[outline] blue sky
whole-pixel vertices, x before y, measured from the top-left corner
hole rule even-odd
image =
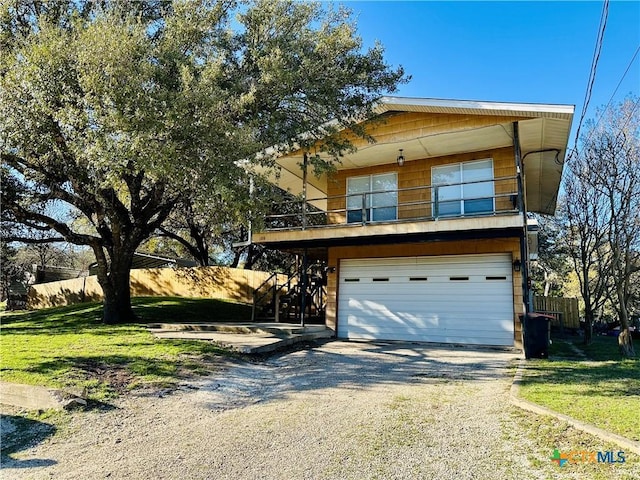
[[[393,65],[402,65],[412,77],[410,84],[402,85],[396,95],[435,98],[571,104],[576,106],[573,129],[569,144],[571,148],[583,104],[603,6],[602,1],[580,2],[499,2],[353,1],[342,3],[352,9],[357,19],[359,33],[368,47],[377,39],[384,45],[387,61]],[[612,1],[609,5],[608,20],[589,109],[585,118],[596,118],[595,109],[607,104],[640,43],[640,1]],[[640,55],[639,53],[613,100],[621,101],[628,93],[640,94]]]

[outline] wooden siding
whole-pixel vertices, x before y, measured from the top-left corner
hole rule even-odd
[[[337,268],[335,272],[328,275],[327,292],[326,325],[337,332],[337,312],[338,284],[340,260],[348,258],[372,258],[468,254],[497,253],[510,253],[513,258],[520,258],[520,247],[519,238],[511,239],[491,239],[468,241],[421,243],[396,245],[384,245],[333,247],[328,249],[328,266]],[[522,326],[518,316],[524,313],[524,308],[521,272],[513,271],[514,317],[514,347],[522,349]]]
[[[347,206],[345,201],[347,178],[357,176],[396,172],[398,177],[398,189],[406,189],[414,187],[429,187],[431,183],[431,169],[435,166],[493,158],[494,178],[511,177],[516,176],[516,169],[513,148],[509,147],[495,150],[424,159],[407,162],[400,168],[396,163],[356,169],[339,170],[328,181],[328,196],[338,198],[328,198],[328,210],[344,210]],[[432,191],[428,188],[409,191],[401,191],[398,195],[398,219],[405,219],[430,217],[432,213],[430,203]],[[517,192],[516,178],[495,182],[495,195]],[[506,197],[496,198],[496,211],[511,210],[514,206],[510,198]],[[341,212],[328,214],[328,223],[333,224],[346,223],[346,215]],[[401,205],[413,202],[424,202],[419,205]]]
[[[416,138],[440,134],[457,132],[525,120],[526,118],[519,116],[504,116],[457,114],[406,112],[394,112],[385,114],[378,118],[367,123],[365,127],[368,134],[374,137],[378,144],[393,143]],[[350,132],[344,132],[343,135],[359,148],[370,146],[367,140],[361,138]]]

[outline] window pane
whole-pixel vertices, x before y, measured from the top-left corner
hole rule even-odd
[[[386,193],[380,193],[372,194],[371,199],[371,207],[393,207],[397,206],[397,178],[395,174],[384,174],[382,175],[374,175],[372,178],[372,191],[381,191]]]
[[[481,161],[465,163],[462,164],[462,174],[464,182],[471,182],[481,180],[493,180],[493,164],[492,160],[484,160],[486,161]]]
[[[356,177],[347,179],[347,194],[364,193],[370,191],[370,178],[368,177]],[[357,209],[361,209],[363,200],[361,195],[347,196],[347,210]],[[365,200],[367,203],[371,200],[367,199]]]
[[[432,191],[432,196],[435,203],[437,193],[438,204],[434,210],[434,214],[438,216],[456,216],[461,214],[461,202],[462,192],[460,184],[461,178],[461,168],[459,163],[452,165],[446,165],[432,168],[432,184],[434,187]],[[437,187],[444,184],[454,184],[446,186]]]
[[[459,163],[454,165],[449,165],[434,167],[432,169],[432,185],[453,184],[457,184],[461,182],[461,176],[460,167]]]
[[[438,216],[456,216],[461,215],[461,201],[440,201],[438,205]]]
[[[386,193],[380,193],[372,194],[371,199],[371,203],[372,211],[371,216],[373,221],[384,221],[395,220],[397,216],[396,208],[397,206],[397,175],[394,173],[388,174],[372,175],[372,191],[381,191]]]
[[[464,214],[485,213],[494,211],[494,203],[493,199],[494,193],[494,186],[493,181],[474,183],[465,183],[468,182],[476,182],[480,180],[493,180],[493,163],[491,159],[483,161],[466,163],[462,164],[464,185],[463,184]]]
[[[389,192],[387,193],[380,193],[371,195],[371,207],[389,207],[397,205],[397,192]]]
[[[363,199],[362,195],[353,195],[355,194],[366,193],[365,205],[367,221],[371,220],[380,221],[395,220],[397,217],[397,175],[393,173],[360,177],[354,177],[347,179],[347,201],[347,223],[353,223],[362,222],[362,215]],[[373,190],[381,193],[371,194]]]
[[[391,207],[379,208],[375,208],[371,209],[373,221],[389,221],[396,220],[397,215],[395,206]]]
[[[482,182],[480,183],[467,184],[463,185],[463,198],[468,199],[493,198],[493,182]]]
[[[452,186],[445,186],[437,187],[437,194],[439,201],[461,200],[462,196],[461,185],[454,185]]]
[[[358,210],[362,209],[363,203],[363,196],[358,194],[359,195],[354,195],[347,197],[347,210],[358,209]],[[364,200],[365,204],[365,209],[370,202],[370,195],[367,195]]]
[[[492,197],[487,199],[473,200],[464,200],[464,212],[467,216],[469,214],[480,213],[490,213],[494,211]]]
[[[366,177],[352,177],[347,179],[347,194],[356,193],[368,192],[370,185],[370,179],[367,175]]]
[[[358,210],[349,210],[347,213],[347,222],[350,223],[358,223],[362,222],[362,210],[360,209]],[[370,210],[365,210],[366,214],[367,220],[369,220],[370,214]]]
[[[395,173],[389,174],[372,175],[372,191],[390,191],[397,190],[397,177]]]

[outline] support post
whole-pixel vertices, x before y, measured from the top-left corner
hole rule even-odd
[[[517,171],[518,209],[523,217],[523,224],[520,242],[520,246],[522,281],[523,300],[525,305],[525,314],[533,311],[532,298],[529,291],[529,262],[527,221],[527,217],[523,178],[524,174],[519,135],[519,126],[518,122],[513,122],[513,142]]]
[[[280,290],[277,290],[275,294],[274,303],[274,319],[275,323],[279,323],[280,321]]]
[[[307,206],[306,201],[307,203],[307,182],[308,160],[308,156],[307,152],[303,152],[303,172],[302,201],[302,229],[305,230],[307,225],[306,210]]]
[[[434,219],[438,220],[439,214],[439,187],[436,185],[434,188],[434,198],[433,215]]]
[[[362,193],[361,210],[361,219],[362,225],[365,225],[367,221],[367,207],[366,209],[367,202],[367,198],[366,193]]]
[[[307,276],[308,260],[307,249],[305,248],[303,252],[302,264],[302,268],[300,278],[300,293],[301,297],[300,302],[300,323],[303,328],[305,325],[305,317],[307,289],[307,285],[308,281]]]

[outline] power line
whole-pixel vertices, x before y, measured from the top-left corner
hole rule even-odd
[[[596,75],[597,67],[602,47],[608,16],[609,0],[604,0],[598,32],[596,40],[589,77],[580,119],[578,125],[574,142],[574,148],[572,154],[576,152],[580,132],[584,119],[586,115],[591,96]]]
[[[602,48],[605,30],[607,24],[609,4],[609,0],[604,0],[599,26],[589,76],[585,93],[585,97],[581,114],[576,133],[572,151],[568,154],[568,159],[578,154],[577,146],[581,128],[586,115],[592,92],[596,74],[597,66]],[[557,194],[547,205],[548,208],[557,201]],[[563,181],[566,170],[564,168],[561,174],[561,182]]]

